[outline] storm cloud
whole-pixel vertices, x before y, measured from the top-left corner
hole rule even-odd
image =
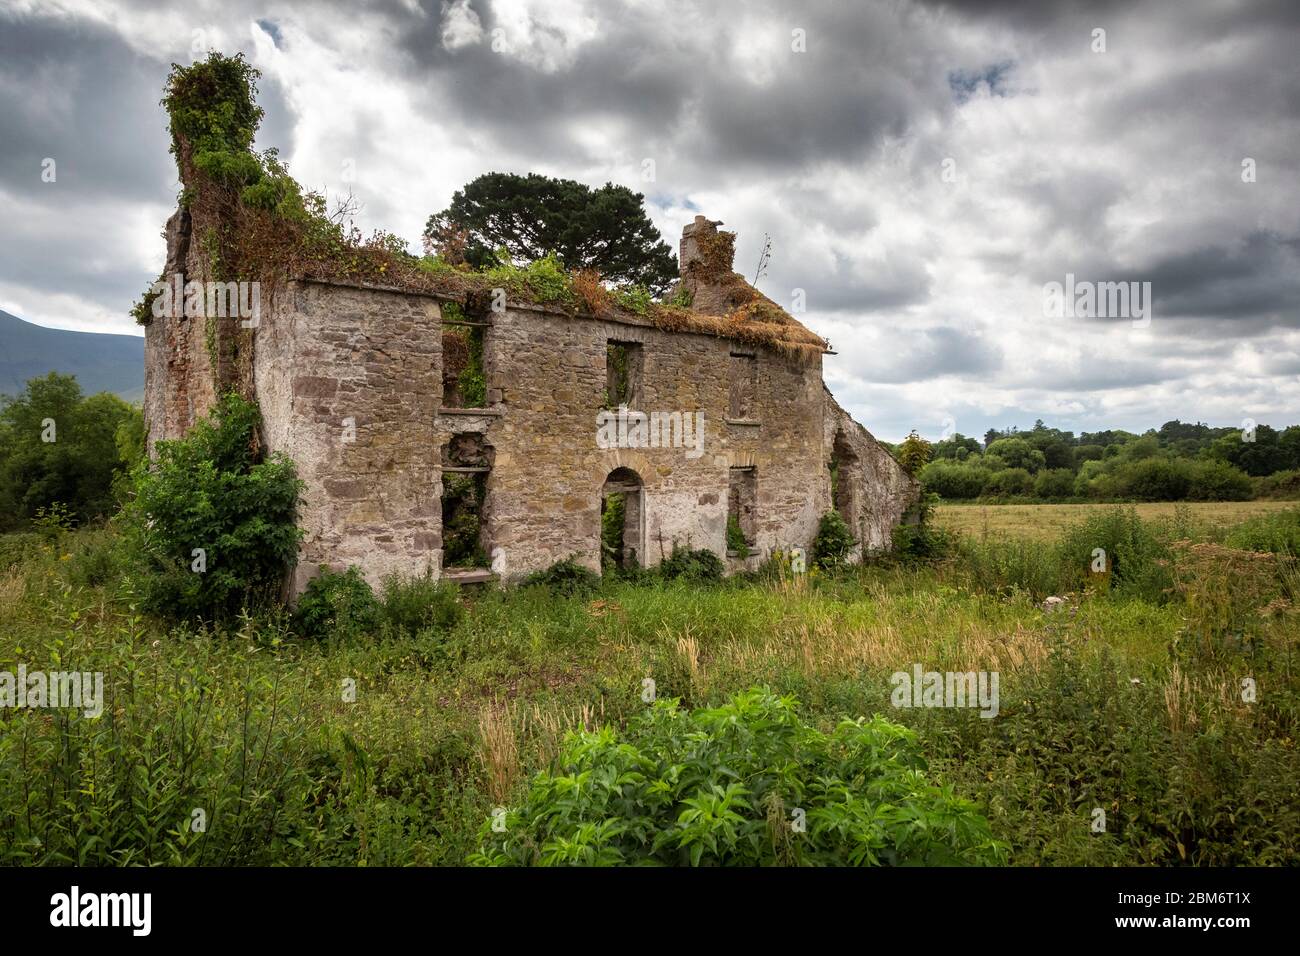
[[[384,0],[378,4],[208,1],[170,10],[128,0],[19,2],[0,8],[0,207],[0,308],[33,321],[70,328],[136,331],[125,313],[162,263],[161,229],[178,189],[159,97],[172,62],[189,63],[210,48],[244,52],[262,72],[260,148],[276,146],[304,186],[357,197],[362,229],[390,228],[417,250],[424,220],[467,181],[488,170],[554,174],[598,185],[614,180],[645,194],[652,218],[672,244],[698,211],[738,231],[736,269],[754,279],[765,236],[773,254],[758,286],[834,343],[825,376],[838,397],[881,438],[1047,421],[1065,428],[1153,427],[1170,418],[1235,423],[1246,417],[1280,426],[1300,419],[1300,68],[1300,12],[1284,2],[1107,4],[1002,2],[734,3],[549,0]],[[1153,322],[1046,317],[1044,286],[1069,274],[1088,280],[1152,282]],[[45,160],[56,161],[56,181],[42,180]]]

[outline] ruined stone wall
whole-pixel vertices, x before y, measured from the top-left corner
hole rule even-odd
[[[441,316],[437,302],[426,297],[308,283],[291,283],[256,331],[254,382],[263,420],[263,434],[268,450],[292,457],[305,487],[299,522],[305,534],[291,590],[298,594],[322,563],[341,569],[356,563],[374,585],[393,572],[411,576],[438,570],[441,544],[440,477],[437,454],[437,406],[441,389]]]
[[[577,319],[519,305],[492,317],[484,348],[490,405],[482,410],[441,410],[441,318],[437,303],[427,296],[296,282],[256,329],[255,385],[268,449],[291,456],[305,485],[301,522],[306,534],[292,589],[297,594],[322,562],[340,568],[356,563],[375,584],[389,573],[441,573],[441,450],[455,434],[480,433],[494,452],[484,508],[485,537],[496,571],[512,580],[573,555],[590,568],[599,569],[601,490],[611,471],[629,467],[644,486],[643,564],[656,564],[677,543],[724,553],[730,466],[757,468],[756,542],[760,550],[810,545],[820,511],[813,478],[824,468],[822,441],[824,404],[819,368],[760,352],[753,412],[745,425],[727,422],[732,343],[707,336],[666,333],[650,326]],[[607,383],[606,354],[609,340],[641,345],[640,410],[705,414],[702,455],[683,447],[601,449],[597,442],[597,420]],[[347,441],[347,419],[355,425],[355,441]]]
[[[840,474],[856,496],[850,524],[869,548],[889,547],[890,531],[915,496],[915,484],[878,443],[838,407],[822,385],[820,361],[809,363],[711,336],[666,332],[648,324],[575,318],[520,304],[488,317],[485,360],[489,407],[479,410],[442,410],[442,329],[439,302],[428,295],[295,281],[280,290],[253,331],[230,326],[216,377],[201,320],[168,320],[151,325],[146,396],[151,438],[178,436],[216,400],[215,381],[230,380],[260,402],[266,448],[292,457],[305,487],[300,521],[306,535],[289,590],[297,595],[322,563],[341,569],[355,563],[375,585],[389,574],[442,573],[442,450],[457,434],[480,434],[493,451],[483,512],[487,547],[499,576],[512,581],[572,555],[598,570],[602,486],[611,472],[623,467],[638,474],[643,486],[641,562],[656,565],[678,544],[724,553],[731,467],[755,468],[754,563],[775,548],[811,547],[820,515],[832,505],[828,466],[837,439],[852,452],[854,465]],[[607,385],[607,345],[611,340],[640,346],[638,412],[704,413],[702,454],[691,448],[600,448],[596,425]],[[744,420],[733,419],[732,352],[754,354],[754,379]]]
[[[889,452],[882,446],[836,402],[829,390],[825,390],[826,411],[823,438],[824,456],[822,504],[825,510],[835,507],[840,511],[859,543],[858,552],[887,550],[891,547],[892,531],[920,495],[919,483],[905,472]],[[841,462],[838,471],[838,501],[832,499],[829,463],[837,459]]]
[[[145,394],[143,406],[149,452],[158,440],[179,438],[216,403],[218,392],[218,377],[214,360],[217,329],[210,329],[204,318],[185,318],[182,300],[173,304],[173,313],[152,319],[145,329]],[[189,215],[179,208],[169,219],[166,227],[167,255],[163,276],[170,282],[179,275],[181,288],[188,279],[200,277],[204,268],[197,243],[191,243]]]
[[[495,319],[488,336],[488,353],[497,359],[488,384],[501,388],[503,416],[488,427],[497,458],[489,485],[489,538],[502,549],[503,573],[512,578],[573,555],[590,568],[598,569],[601,489],[610,472],[625,467],[640,476],[644,489],[644,565],[652,565],[669,556],[675,543],[724,554],[730,466],[757,467],[759,548],[808,544],[816,528],[816,501],[809,493],[809,478],[820,470],[822,401],[819,368],[765,353],[759,356],[759,385],[753,424],[728,424],[730,342],[708,336],[668,333],[649,326],[572,319],[540,311],[513,309]],[[704,413],[702,454],[686,448],[599,448],[596,425],[606,383],[606,347],[610,340],[641,346],[639,412]]]
[[[150,454],[158,440],[179,438],[200,418],[206,415],[226,391],[233,390],[253,399],[252,366],[255,329],[245,326],[245,320],[236,314],[225,317],[185,314],[185,295],[173,296],[171,313],[153,318],[145,327],[145,393],[143,405],[147,444]],[[184,290],[190,282],[205,283],[215,280],[213,264],[201,241],[193,239],[189,213],[180,207],[168,220],[164,235],[167,241],[167,257],[162,277],[173,289]],[[264,305],[274,302],[271,294]],[[205,293],[203,310],[208,309]]]

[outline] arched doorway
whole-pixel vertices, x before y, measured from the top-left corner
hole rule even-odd
[[[842,431],[837,431],[833,445],[830,467],[832,505],[857,537],[860,531],[858,524],[861,508],[860,496],[861,488],[860,462]]]
[[[602,574],[611,569],[622,570],[641,565],[644,559],[644,489],[640,476],[631,469],[620,467],[608,474],[601,491],[601,525],[600,546]]]

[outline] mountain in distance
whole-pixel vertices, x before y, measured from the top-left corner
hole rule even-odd
[[[136,336],[51,329],[33,324],[0,310],[0,394],[17,395],[23,391],[29,378],[46,376],[51,371],[74,375],[86,396],[108,390],[129,402],[138,403],[143,399],[144,372],[144,338]]]

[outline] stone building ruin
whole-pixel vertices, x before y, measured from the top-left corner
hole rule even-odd
[[[617,498],[624,535],[616,562],[654,566],[679,545],[713,550],[734,570],[759,563],[775,549],[811,548],[822,513],[837,508],[864,550],[888,549],[893,528],[918,497],[917,485],[878,442],[840,407],[822,382],[822,357],[829,346],[732,271],[733,235],[700,215],[682,231],[677,300],[691,305],[651,312],[539,302],[512,293],[401,279],[333,275],[306,263],[284,271],[255,319],[186,317],[181,311],[155,318],[146,326],[146,414],[149,442],[179,437],[230,388],[259,402],[264,449],[291,457],[305,486],[299,519],[305,534],[288,590],[299,594],[320,566],[358,566],[373,584],[392,573],[513,581],[569,557],[600,571],[602,512]],[[181,207],[168,222],[166,274],[211,281],[213,259],[200,240],[199,213]],[[749,557],[726,552],[729,518],[742,529]],[[477,358],[478,379],[463,374],[470,353]]]

